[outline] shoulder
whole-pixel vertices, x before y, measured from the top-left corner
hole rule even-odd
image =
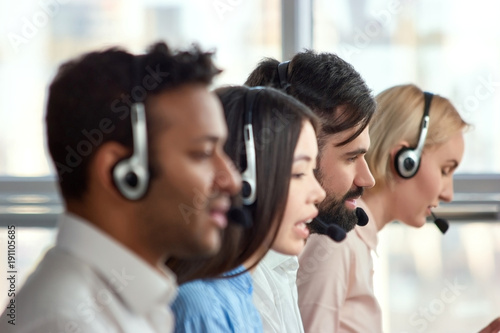
[[[253,284],[253,301],[255,305],[259,312],[263,315],[267,313],[273,309],[275,305],[274,293],[276,289],[276,281],[274,281],[272,272],[261,262],[256,269],[252,274]]]
[[[187,306],[191,307],[195,307],[201,309],[206,306],[210,307],[209,306],[218,300],[214,288],[214,282],[211,280],[196,280],[181,285],[178,289],[178,295],[174,302],[172,306],[173,308]]]
[[[309,235],[309,237],[303,250],[299,256],[299,272],[304,265],[312,265],[311,261],[318,261],[339,260],[340,258],[349,259],[349,254],[352,250],[353,245],[352,235],[348,235],[344,241],[337,243],[325,235],[315,234]]]
[[[176,318],[176,332],[194,332],[198,333],[213,332],[262,332],[262,326],[260,317],[252,301],[251,282],[251,278],[248,272],[236,277],[193,281],[180,286],[178,297],[172,306],[172,310]]]
[[[28,278],[25,284],[22,288],[22,293],[31,298],[36,296],[40,298],[53,299],[58,302],[70,302],[77,297],[85,297],[92,293],[95,288],[96,284],[101,284],[97,273],[89,266],[75,257],[67,253],[56,248],[53,248],[48,252],[32,274]]]
[[[293,291],[292,285],[295,286],[297,270],[299,266],[297,257],[279,254],[280,253],[271,252],[258,264],[256,270],[252,273],[252,277],[254,284],[254,298],[260,298],[267,299],[271,298],[273,294],[279,294],[283,292]]]
[[[349,274],[353,261],[355,251],[355,247],[349,235],[345,240],[339,243],[333,241],[328,236],[316,234],[312,234],[308,239],[305,248],[299,256],[299,267],[297,275],[297,284],[298,286],[307,281],[322,279],[328,280],[332,278],[345,279]]]
[[[219,297],[215,289],[217,285],[217,281],[209,280],[197,280],[183,284],[179,288],[177,297],[172,305],[172,310],[179,323],[195,316],[204,317],[218,316],[223,313],[223,306]]]
[[[97,299],[98,294],[102,296],[103,290],[107,291],[106,287],[91,268],[67,253],[54,248],[49,251],[15,296],[16,308],[16,328],[25,328],[33,323],[39,323],[36,325],[57,325],[61,322],[78,322],[87,323],[88,309]]]
[[[180,286],[178,295],[171,307],[176,319],[175,332],[224,332],[229,326],[226,313],[224,306],[221,302],[220,297],[215,290],[219,284],[217,280],[198,280],[186,283]]]
[[[69,306],[79,304],[81,299],[89,297],[97,286],[102,284],[96,272],[89,266],[69,254],[54,248],[53,247],[45,256],[21,288],[18,297],[20,301],[25,299],[30,303],[37,302],[41,303],[45,302],[57,304],[63,306]]]
[[[254,296],[262,291],[266,293],[271,291],[270,281],[275,273],[268,266],[266,262],[262,261],[256,266],[255,271],[251,273],[254,289]]]

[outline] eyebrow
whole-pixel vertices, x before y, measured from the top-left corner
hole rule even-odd
[[[171,126],[171,123],[166,121],[158,120],[152,120],[148,118],[147,119],[147,127],[148,133],[155,133],[164,131],[168,130]]]
[[[358,149],[344,153],[344,156],[352,156],[363,155],[367,153],[367,149],[363,148],[360,148]]]
[[[301,154],[302,155],[295,156],[293,160],[293,162],[303,161],[302,160],[309,162],[313,160],[312,159],[311,157],[307,155]]]
[[[205,136],[198,137],[192,140],[193,143],[199,143],[207,141],[211,142],[216,143],[222,139],[221,137],[213,135],[203,135]]]

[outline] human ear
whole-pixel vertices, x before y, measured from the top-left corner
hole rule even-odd
[[[396,159],[401,155],[406,152],[410,149],[410,144],[406,141],[401,141],[394,145],[393,147],[390,151],[391,170],[392,174],[398,178],[395,179],[404,179],[409,177],[404,177],[401,175],[401,171],[397,170],[402,166],[398,166],[397,163]]]
[[[109,141],[98,147],[89,166],[89,180],[94,187],[113,196],[121,196],[117,188],[114,183],[113,176],[113,170],[117,163],[130,155],[130,149],[114,141]]]

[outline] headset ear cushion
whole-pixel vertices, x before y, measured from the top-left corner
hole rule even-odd
[[[132,171],[131,171],[127,173],[125,177],[125,181],[131,188],[135,188],[138,185],[139,181],[138,177],[136,173]]]
[[[128,158],[118,162],[112,169],[112,179],[119,192],[127,199],[132,200],[139,200],[146,194],[149,183],[149,172],[143,168],[132,158]]]
[[[416,157],[413,149],[406,147],[404,147],[397,152],[394,159],[394,165],[397,172],[399,176],[406,179],[410,178],[414,176],[418,170],[419,166],[419,162]]]
[[[242,183],[242,190],[241,192],[244,199],[246,199],[250,197],[251,195],[251,190],[252,192],[251,186],[249,182],[244,180]]]

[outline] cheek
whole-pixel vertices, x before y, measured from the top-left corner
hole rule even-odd
[[[437,168],[430,166],[422,166],[421,171],[417,180],[419,191],[421,196],[427,199],[433,200],[438,197],[439,193],[439,189],[441,182],[441,171]]]
[[[272,249],[281,253],[287,253],[289,250],[289,248],[294,241],[294,230],[293,232],[294,224],[294,216],[297,217],[293,210],[286,211],[282,221],[275,239],[272,245]],[[270,235],[272,234],[270,231]]]
[[[295,220],[300,216],[300,208],[304,205],[304,201],[301,202],[300,198],[301,188],[292,180],[289,187],[288,195],[286,204],[279,232],[278,231],[277,239],[283,239],[294,225]]]
[[[320,184],[329,196],[333,196],[339,198],[346,194],[351,188],[353,183],[353,179],[349,172],[343,168],[339,168],[338,165],[336,168],[332,167],[322,172],[323,177],[320,180]]]
[[[288,195],[284,213],[283,216],[282,225],[285,226],[290,226],[292,223],[292,219],[298,215],[296,214],[300,211],[296,208],[300,207],[300,203],[297,197],[297,194],[300,190],[298,186],[294,186],[294,182],[292,181],[291,181],[288,192]]]
[[[214,178],[213,168],[209,165],[202,163],[196,163],[185,159],[185,161],[181,161],[168,165],[166,170],[169,174],[170,181],[185,192],[194,194],[196,192],[201,192],[207,194],[212,187]]]
[[[171,166],[160,171],[159,177],[155,179],[154,190],[156,196],[166,198],[167,202],[165,200],[164,207],[169,204],[176,214],[183,207],[187,211],[193,211],[205,210],[213,196],[211,192],[213,177],[209,170],[184,164]]]

